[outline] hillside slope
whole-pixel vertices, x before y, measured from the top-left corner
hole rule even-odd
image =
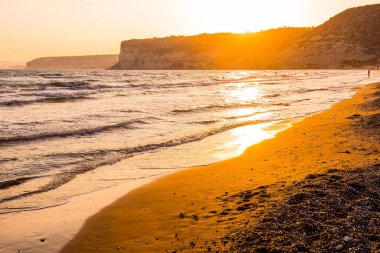
[[[256,33],[238,34],[225,33],[215,34],[205,34],[193,36],[177,36],[138,40],[130,40],[121,42],[120,59],[113,69],[263,69],[326,68],[353,68],[373,66],[380,63],[380,4],[349,9],[333,17],[323,24],[315,28],[280,28]]]
[[[335,16],[320,26],[316,28],[285,50],[273,66],[288,68],[354,68],[379,64],[380,60],[380,4],[349,9]]]
[[[118,61],[118,55],[92,55],[88,56],[76,56],[54,57],[44,57],[35,59],[26,63],[27,69],[50,70],[58,70],[81,69],[107,69],[115,65]]]

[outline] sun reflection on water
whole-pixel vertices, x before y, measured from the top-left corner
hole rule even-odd
[[[258,100],[262,95],[262,93],[258,87],[254,85],[252,85],[245,83],[236,83],[232,85],[231,84],[231,89],[228,90],[226,96],[226,102],[233,103],[239,103],[246,104],[251,103]]]

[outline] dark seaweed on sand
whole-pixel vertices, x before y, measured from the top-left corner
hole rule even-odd
[[[269,252],[359,252],[380,252],[380,163],[363,168],[344,170],[330,170],[326,173],[320,174],[313,174],[285,189],[284,194],[285,198],[271,206],[257,223],[248,224],[229,233],[224,239],[228,244],[227,252],[256,252],[260,253]],[[370,100],[361,106],[364,111],[374,111],[365,117],[357,113],[348,119],[353,121],[352,126],[357,133],[365,137],[370,137],[380,141],[380,92],[376,91]],[[380,89],[379,84],[376,89]]]
[[[369,137],[374,138],[378,141],[380,141],[380,112],[379,114],[380,106],[380,91],[375,91],[377,92],[373,93],[371,98],[365,103],[361,105],[361,108],[366,111],[371,111],[372,113],[371,114],[366,116],[360,117],[359,116],[360,120],[356,120],[353,125],[356,131]],[[378,85],[376,89],[380,89],[380,85]]]
[[[331,170],[323,174],[313,174],[289,187],[285,192],[285,199],[271,207],[257,225],[248,225],[230,233],[226,238],[231,244],[227,252],[334,252],[338,251],[345,252],[378,252],[380,248],[380,164],[363,168],[343,171]]]

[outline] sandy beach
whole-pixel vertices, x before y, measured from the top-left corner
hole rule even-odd
[[[365,253],[380,252],[380,0],[317,1],[309,0],[227,1],[154,1],[149,0],[129,1],[76,0],[72,1],[23,1],[1,0],[0,15],[3,26],[0,52],[0,253],[109,253],[113,252],[164,253],[210,252],[221,253],[321,253],[330,252]]]
[[[230,247],[230,243],[225,236],[245,224],[257,224],[271,206],[282,201],[290,193],[286,189],[296,181],[301,180],[311,174],[324,173],[330,170],[346,170],[370,166],[378,163],[379,153],[378,137],[374,133],[377,127],[360,127],[366,123],[370,126],[378,108],[373,94],[379,84],[373,84],[357,90],[357,94],[353,98],[334,105],[332,109],[306,118],[302,121],[294,124],[291,128],[280,133],[273,139],[266,140],[247,149],[241,156],[207,166],[192,168],[166,176],[128,194],[90,218],[75,238],[60,251],[65,252],[177,252],[216,251]],[[371,105],[362,106],[367,102],[373,100]]]

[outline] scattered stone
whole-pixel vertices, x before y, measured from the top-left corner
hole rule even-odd
[[[346,236],[342,239],[346,242],[348,242],[352,240],[353,238],[349,236]]]
[[[376,99],[371,100],[363,104],[362,107],[365,110],[371,111],[378,110],[380,107],[380,98],[376,98]]]
[[[196,215],[192,215],[192,217],[194,221],[198,221],[199,219],[200,218]]]
[[[298,193],[293,195],[289,198],[288,203],[289,204],[295,204],[293,205],[299,204],[306,200],[310,198],[311,196],[305,193]]]
[[[186,216],[182,213],[180,213],[178,217],[180,218],[178,219],[184,219],[185,217]]]
[[[363,115],[359,114],[353,114],[353,115],[347,118],[348,119],[356,119],[361,117]]]
[[[239,211],[244,211],[250,209],[251,209],[251,204],[244,204],[240,206],[238,206],[236,210]]]
[[[343,170],[331,170],[324,174],[320,174],[307,177],[308,179],[301,180],[284,189],[282,200],[274,202],[267,207],[255,222],[243,222],[223,238],[229,242],[223,252],[312,252],[319,253],[339,251],[344,252],[376,252],[380,247],[380,221],[378,217],[380,210],[380,163],[362,168]],[[355,240],[348,234],[355,233]],[[244,205],[239,205],[240,208],[244,209]]]
[[[342,178],[342,177],[337,175],[334,175],[330,176],[330,179],[337,180],[341,180]]]
[[[268,187],[264,186],[261,186],[256,189],[260,190],[265,189]]]
[[[314,179],[318,177],[320,175],[316,174],[311,174],[305,177],[307,178],[304,179]]]

